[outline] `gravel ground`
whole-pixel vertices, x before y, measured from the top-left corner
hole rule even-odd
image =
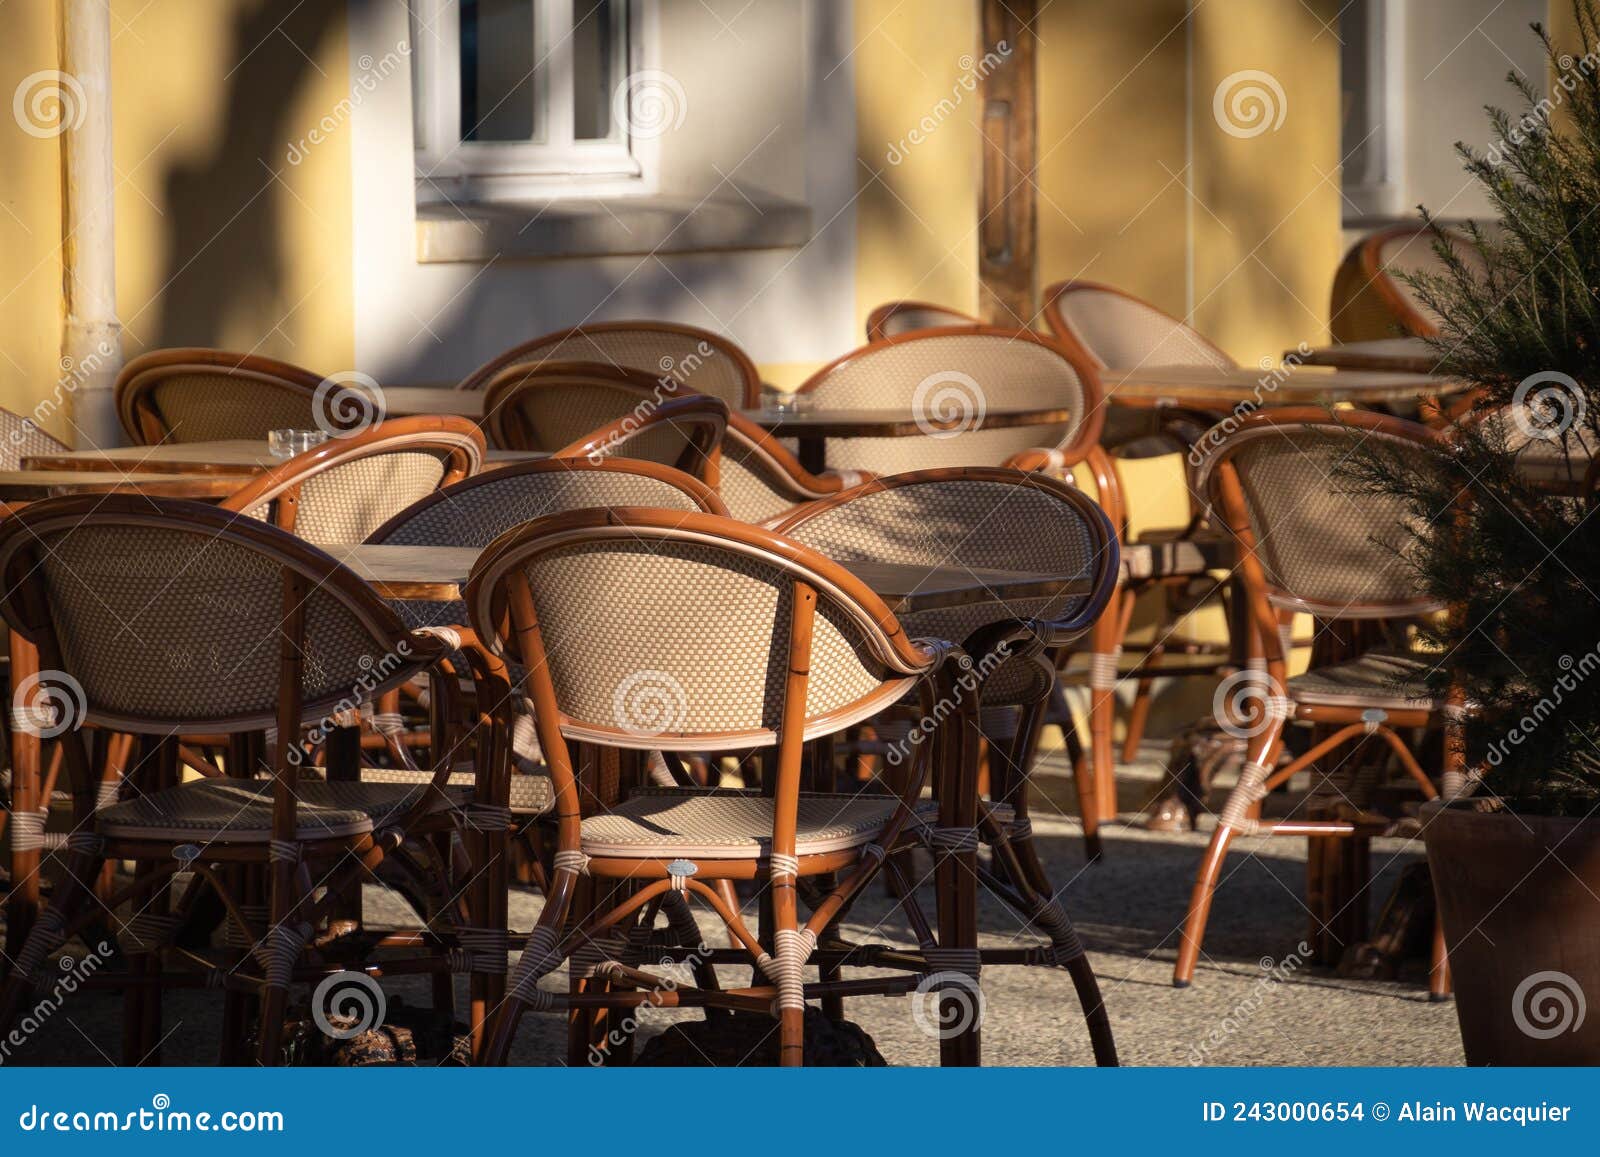
[[[1420,974],[1395,983],[1350,981],[1293,960],[1306,925],[1303,840],[1241,840],[1230,857],[1195,984],[1183,991],[1169,985],[1177,934],[1204,835],[1149,834],[1125,822],[1106,828],[1106,855],[1100,864],[1085,866],[1075,818],[1035,818],[1041,856],[1091,952],[1125,1065],[1457,1065],[1463,1060],[1454,1007],[1428,1003]],[[1070,980],[1063,971],[993,966],[983,973],[985,1063],[993,1065],[1083,1065],[1093,1062]],[[113,991],[79,991],[44,1022],[7,1061],[13,1064],[99,1064],[120,1060],[121,995]],[[937,1064],[937,1041],[920,1025],[910,998],[866,997],[847,1003],[846,1015],[868,1032],[891,1065]],[[220,1004],[215,992],[192,990],[166,996],[162,1064],[213,1064]],[[869,888],[846,931],[853,938],[911,945],[905,922],[876,888]],[[528,1014],[517,1039],[515,1061],[525,1064],[564,1063],[564,1027],[556,1014]],[[1415,845],[1378,840],[1372,859],[1380,874],[1369,894],[1375,912],[1397,873],[1421,853]],[[986,945],[1029,943],[1028,933],[1000,903],[987,897],[980,916]],[[368,888],[365,913],[372,922],[407,920],[401,905],[379,888]],[[389,999],[427,1005],[427,982],[405,977],[384,982]],[[513,925],[529,927],[542,903],[535,893],[518,891],[512,900]],[[644,1019],[639,1036],[645,1040],[678,1018],[699,1015],[653,1010]],[[726,944],[721,928],[702,920],[710,944]]]

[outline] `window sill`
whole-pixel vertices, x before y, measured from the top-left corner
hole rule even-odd
[[[697,200],[689,197],[648,196],[544,201],[427,203],[417,206],[417,258],[419,263],[484,262],[499,259],[545,260],[658,253],[680,253],[771,248],[798,248],[811,239],[811,214],[806,206],[788,202],[752,203],[742,198]]]

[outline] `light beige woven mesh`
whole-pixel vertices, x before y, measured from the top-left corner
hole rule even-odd
[[[817,409],[901,409],[954,419],[977,410],[1037,406],[1066,408],[1074,415],[1069,422],[1044,426],[969,430],[944,437],[854,438],[829,441],[826,455],[829,468],[867,470],[885,474],[942,466],[998,465],[1022,449],[1063,445],[1071,440],[1084,418],[1084,390],[1072,365],[1048,345],[1004,335],[934,335],[898,343],[850,358],[815,384],[813,395]]]
[[[866,492],[847,502],[824,510],[785,531],[791,537],[832,558],[1034,572],[1091,578],[1096,570],[1095,541],[1081,513],[1061,497],[1027,486],[993,480],[936,480]],[[1076,615],[1086,600],[1084,596],[1066,595],[1049,598],[986,602],[969,606],[914,612],[900,617],[910,637],[934,637],[962,644],[979,628],[1008,619],[1060,620]],[[1037,687],[1038,676],[1028,663],[1008,662],[992,673],[985,692],[985,704],[1007,703]]]
[[[516,815],[542,815],[554,808],[555,792],[553,781],[547,773],[515,773],[510,776],[508,805]],[[362,783],[375,784],[426,785],[432,780],[433,771],[402,768],[363,768],[360,773]],[[463,801],[470,797],[470,791],[474,786],[475,777],[473,772],[452,772],[446,781],[452,795]]]
[[[1272,431],[1241,443],[1232,456],[1241,480],[1258,557],[1271,584],[1292,597],[1337,606],[1364,603],[1403,602],[1424,598],[1404,557],[1413,540],[1406,528],[1407,513],[1398,499],[1353,493],[1338,480],[1337,469],[1367,434],[1361,431],[1324,427],[1303,427]],[[1419,465],[1426,466],[1425,451],[1385,439],[1403,453],[1416,455]]]
[[[272,428],[315,429],[317,425],[311,393],[286,386],[275,386],[270,382],[213,371],[179,372],[163,379],[153,389],[150,396],[169,433],[168,441],[181,443],[231,439],[265,439]]]
[[[120,838],[187,839],[204,837],[207,841],[258,843],[269,840],[272,826],[273,780],[210,779],[197,780],[100,809],[95,816],[99,834]],[[420,796],[425,784],[332,783],[304,778],[296,786],[296,839],[309,840],[346,836],[383,828],[399,821]]]
[[[700,508],[689,494],[668,482],[650,476],[606,470],[548,470],[536,473],[496,472],[453,489],[386,533],[381,541],[389,544],[484,547],[514,525],[570,510],[615,506],[632,506],[694,511]]]
[[[881,326],[882,336],[889,337],[919,329],[971,325],[975,323],[973,318],[955,311],[930,307],[898,310],[885,319]]]
[[[1374,650],[1350,661],[1318,668],[1290,678],[1287,685],[1292,698],[1299,702],[1413,710],[1444,705],[1427,688],[1426,677],[1434,663],[1425,656],[1388,650]]]
[[[301,485],[294,534],[316,545],[359,543],[391,518],[437,489],[445,471],[445,460],[438,455],[416,451],[396,451],[371,455],[329,468],[307,477]],[[266,518],[268,511],[264,505],[249,512],[253,517]]]
[[[517,364],[535,365],[560,362],[592,362],[645,372],[683,390],[718,397],[736,407],[745,405],[746,373],[739,361],[697,335],[640,329],[588,332],[570,336],[534,351]]]
[[[1083,346],[1107,368],[1127,369],[1169,366],[1202,366],[1223,369],[1234,368],[1235,363],[1205,342],[1192,328],[1152,307],[1113,291],[1083,288],[1061,294],[1056,300],[1060,315]]]
[[[0,407],[0,470],[16,470],[20,468],[22,458],[30,456],[56,453],[68,449],[66,445],[42,430],[32,421]]]
[[[792,581],[777,568],[716,546],[667,540],[629,541],[614,539],[555,549],[532,558],[527,571],[543,635],[549,665],[561,710],[580,724],[638,732],[707,733],[777,728],[783,705]],[[888,676],[849,620],[824,599],[818,607],[811,657],[807,717],[814,717],[849,704],[876,690]]]
[[[705,477],[707,465],[702,454],[695,447],[695,437],[705,429],[697,423],[684,420],[652,421],[647,419],[636,426],[628,424],[612,438],[590,451],[589,455],[594,461],[615,456],[680,468],[696,477]]]
[[[665,854],[711,858],[757,858],[769,852],[774,825],[774,801],[749,793],[640,793],[606,814],[584,818],[582,828],[582,850],[590,856],[644,857]],[[808,855],[857,847],[870,842],[894,811],[897,802],[890,796],[805,795],[800,797],[795,854]]]
[[[204,721],[271,714],[276,710],[282,609],[280,566],[272,557],[206,533],[163,528],[94,525],[45,533],[39,552],[66,671],[81,683],[91,709],[150,720]],[[307,594],[303,686],[307,701],[346,694],[386,658],[384,650],[353,614],[330,593],[314,588]]]
[[[617,506],[636,506],[688,511],[701,509],[690,495],[670,483],[644,475],[580,469],[530,473],[492,473],[452,489],[385,533],[380,542],[395,545],[484,547],[504,532],[521,523],[571,510]],[[391,603],[410,628],[467,623],[464,603],[408,602]]]
[[[806,500],[806,496],[785,485],[777,467],[731,430],[723,443],[719,472],[719,493],[732,516],[745,522],[762,523]]]

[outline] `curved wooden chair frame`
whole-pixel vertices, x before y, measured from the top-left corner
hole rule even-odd
[[[1186,323],[1147,301],[1117,287],[1087,280],[1075,279],[1054,283],[1044,289],[1042,315],[1051,334],[1058,343],[1073,351],[1081,359],[1101,369],[1110,368],[1088,346],[1066,318],[1061,309],[1061,299],[1077,292],[1094,292],[1114,295],[1168,319],[1229,364],[1236,364],[1231,356]],[[1114,402],[1114,396],[1107,399]]]
[[[546,362],[539,352],[574,338],[631,332],[664,334],[693,339],[713,351],[713,356],[726,357],[739,369],[742,382],[741,397],[722,399],[732,405],[753,408],[761,404],[761,380],[759,372],[750,356],[725,336],[696,327],[658,321],[616,321],[586,324],[538,337],[503,352],[477,368],[458,383],[457,389],[485,389],[509,367],[518,365],[543,366]],[[621,369],[631,369],[650,379],[652,385],[669,384],[676,390],[687,392],[688,382],[679,382],[660,363],[647,366],[612,366]],[[563,356],[562,363],[586,360]]]
[[[868,342],[921,329],[979,325],[983,324],[982,319],[938,304],[909,299],[890,301],[878,306],[871,311],[866,322],[866,338]],[[928,325],[926,318],[936,317],[941,319]],[[913,324],[906,315],[919,315]]]
[[[724,441],[724,457],[731,451],[739,455],[743,463],[762,478],[770,488],[791,498],[795,507],[828,497],[858,485],[874,476],[866,471],[826,471],[818,475],[806,469],[782,441],[738,412],[730,411],[727,417],[727,429]],[[784,511],[763,522],[773,525],[789,516],[790,511]]]
[[[482,467],[487,448],[480,428],[465,418],[421,416],[383,421],[349,437],[335,437],[270,469],[243,486],[220,505],[223,510],[244,513],[264,505],[269,506],[269,520],[280,529],[294,533],[299,513],[301,491],[307,481],[328,471],[369,457],[400,452],[427,453],[439,456],[444,463],[440,488],[476,474]]]
[[[120,423],[135,445],[151,445],[170,440],[184,441],[179,431],[170,428],[155,402],[155,393],[164,381],[189,373],[221,374],[238,380],[242,390],[276,390],[304,398],[308,417],[313,414],[315,393],[324,380],[321,375],[292,364],[257,355],[202,348],[174,348],[151,351],[126,362],[114,384],[114,397]]]
[[[556,452],[556,458],[580,458],[597,461],[612,457],[627,457],[630,446],[638,450],[640,441],[668,426],[683,438],[684,445],[675,462],[663,464],[715,488],[718,484],[720,453],[729,413],[727,406],[720,399],[702,395],[670,397],[650,407],[641,414],[630,414],[614,421]]]
[[[1348,743],[1381,739],[1429,799],[1440,794],[1396,729],[1452,725],[1453,709],[1425,702],[1403,708],[1360,703],[1333,705],[1295,700],[1288,678],[1287,616],[1299,610],[1327,619],[1411,617],[1445,609],[1438,601],[1424,597],[1335,605],[1273,585],[1257,552],[1257,540],[1235,456],[1241,447],[1263,437],[1279,438],[1298,429],[1333,429],[1436,451],[1448,443],[1437,430],[1390,416],[1360,410],[1332,411],[1316,407],[1287,407],[1257,412],[1240,419],[1200,464],[1200,479],[1210,492],[1220,519],[1238,541],[1238,565],[1253,631],[1264,649],[1267,683],[1258,717],[1253,721],[1244,770],[1221,812],[1197,874],[1174,971],[1174,986],[1187,987],[1193,978],[1213,897],[1228,848],[1236,834],[1320,837],[1370,836],[1377,833],[1357,820],[1261,820],[1260,801],[1298,772]],[[1332,726],[1334,732],[1283,766],[1277,766],[1286,727],[1291,720]],[[1451,798],[1466,788],[1458,751],[1447,741],[1443,779],[1444,794]],[[1441,999],[1450,986],[1441,933],[1436,930],[1430,992]]]
[[[297,752],[302,724],[346,712],[356,687],[375,695],[428,669],[450,652],[444,639],[409,631],[364,582],[324,553],[273,526],[194,502],[114,495],[59,498],[34,503],[0,522],[0,573],[5,576],[4,620],[39,649],[42,666],[71,674],[50,609],[50,593],[35,555],[51,534],[97,527],[176,530],[234,546],[271,560],[281,574],[282,616],[272,648],[278,656],[276,707],[264,713],[148,718],[108,708],[85,694],[83,723],[146,737],[157,755],[148,788],[178,790],[176,735],[180,732],[225,732],[234,736],[241,777],[257,756],[248,735],[274,726],[279,740],[266,759],[273,772],[270,840],[229,840],[225,830],[196,829],[180,838],[102,835],[96,821],[98,789],[82,733],[70,728],[60,738],[75,805],[65,881],[32,930],[0,995],[0,1031],[11,1024],[49,951],[101,914],[131,900],[141,915],[156,917],[135,929],[125,1014],[132,1057],[148,1061],[159,1040],[159,991],[184,975],[162,966],[160,952],[204,888],[189,889],[177,914],[169,914],[170,886],[178,871],[190,871],[213,892],[243,936],[244,951],[185,948],[181,960],[221,978],[226,993],[224,1055],[237,1057],[249,996],[261,997],[260,1062],[278,1062],[287,994],[310,931],[360,878],[416,833],[448,833],[453,826],[450,799],[442,793],[450,765],[441,762],[428,787],[380,829],[351,835],[308,835],[296,818],[302,759]],[[309,596],[333,599],[370,633],[372,647],[395,659],[380,671],[351,670],[351,683],[307,699],[302,683]],[[92,900],[102,863],[130,859],[143,865],[134,881],[98,903]],[[269,884],[264,926],[240,901],[241,872],[250,865],[267,871]],[[424,960],[385,962],[385,971],[436,971],[452,967],[436,938],[400,939],[400,943],[432,945]],[[473,962],[474,983],[490,984],[495,967],[487,952]],[[330,779],[355,769],[329,766]],[[327,889],[317,898],[310,881]],[[253,956],[261,975],[247,970]],[[480,773],[479,789],[491,786]],[[307,861],[320,865],[307,875]]]
[[[864,719],[917,685],[928,708],[948,649],[911,643],[883,602],[848,570],[797,543],[757,527],[714,516],[631,508],[572,512],[525,524],[501,537],[480,556],[465,593],[472,619],[495,650],[526,668],[541,741],[556,784],[558,845],[555,878],[485,1052],[490,1063],[503,1063],[522,1012],[528,1007],[583,1009],[632,1007],[637,1001],[636,986],[664,990],[650,974],[615,960],[565,995],[538,989],[537,982],[583,946],[654,911],[674,894],[708,903],[730,932],[735,948],[716,953],[718,961],[755,963],[771,982],[724,992],[710,982],[672,988],[671,1005],[767,1012],[777,1006],[783,1064],[803,1063],[802,1018],[807,996],[908,992],[918,977],[908,974],[885,979],[803,985],[802,967],[810,957],[829,968],[815,942],[884,864],[893,865],[915,824],[915,802],[932,760],[924,757],[871,846],[798,856],[796,834],[804,743]],[[545,657],[545,641],[526,570],[540,554],[613,541],[661,541],[703,547],[780,572],[792,586],[780,718],[774,730],[674,731],[643,737],[564,714]],[[569,744],[575,741],[622,749],[729,750],[776,746],[775,817],[770,853],[759,858],[700,859],[692,866],[650,858],[587,857],[582,850],[580,798]],[[885,673],[881,684],[821,716],[807,713],[812,626],[821,601],[852,621]],[[715,885],[722,880],[763,878],[771,879],[776,944],[765,947]],[[565,926],[583,874],[635,881],[631,897],[575,932]],[[798,881],[835,872],[837,882],[802,924],[796,902]],[[940,934],[957,954],[975,952],[975,929],[964,927],[940,901]],[[956,879],[957,857],[941,869],[941,886]],[[917,926],[932,936],[931,927],[919,915]],[[623,982],[613,989],[601,977]]]

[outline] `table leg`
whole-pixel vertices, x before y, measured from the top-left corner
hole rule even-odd
[[[42,844],[31,823],[19,823],[17,817],[38,812],[45,804],[41,804],[41,739],[16,725],[14,715],[11,733],[12,796],[11,839],[11,888],[7,902],[6,958],[15,958],[38,915],[41,893],[40,875]],[[40,670],[37,649],[14,631],[10,631],[8,648],[14,703],[16,687]]]
[[[797,442],[797,456],[803,468],[813,474],[822,474],[826,468],[826,440],[821,437],[798,437]]]
[[[956,683],[955,663],[948,663],[936,683],[940,702],[956,704],[941,730],[937,752],[940,802],[939,827],[950,831],[975,831],[977,825],[979,734],[976,698]],[[936,849],[938,939],[941,956],[950,963],[936,972],[954,968],[977,976],[977,855],[975,845],[961,851]],[[975,982],[965,990],[947,985],[940,999],[939,1024],[957,1026],[954,1030],[940,1033],[941,1066],[973,1067],[981,1064],[981,1006]]]

